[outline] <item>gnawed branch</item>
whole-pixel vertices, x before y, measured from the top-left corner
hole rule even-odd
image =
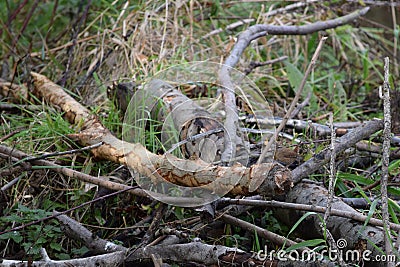
[[[248,185],[252,179],[263,179],[263,184],[253,193],[271,196],[288,191],[292,185],[291,175],[289,170],[276,163],[264,163],[247,167],[237,164],[231,167],[215,166],[200,160],[188,160],[180,159],[172,155],[157,155],[148,151],[143,145],[124,142],[115,137],[109,130],[105,128],[97,118],[65,92],[62,88],[51,81],[44,76],[37,73],[32,73],[34,84],[34,94],[44,99],[50,104],[63,110],[66,118],[70,123],[81,126],[81,132],[70,136],[84,145],[92,145],[103,141],[103,145],[92,150],[95,157],[119,163],[125,165],[141,174],[156,180],[161,178],[172,183],[189,187],[206,186],[212,182],[218,183],[208,190],[218,195],[219,190],[224,190],[232,185],[232,181],[239,181],[229,193],[237,195],[249,195]],[[197,199],[193,199],[194,204]]]

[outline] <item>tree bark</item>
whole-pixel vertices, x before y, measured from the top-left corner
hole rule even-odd
[[[70,96],[60,87],[41,74],[32,72],[34,84],[33,93],[46,101],[51,105],[64,111],[66,119],[72,124],[81,125],[80,133],[69,136],[84,145],[92,145],[103,141],[103,145],[92,150],[93,155],[100,159],[108,160],[125,165],[143,175],[151,178],[155,186],[164,181],[188,187],[196,187],[201,186],[215,195],[215,199],[210,199],[211,202],[228,190],[232,195],[249,195],[249,185],[252,179],[260,179],[264,181],[253,194],[259,194],[267,196],[274,196],[288,191],[292,187],[291,173],[288,169],[277,163],[266,163],[245,167],[240,164],[236,164],[231,167],[226,167],[211,165],[199,159],[193,160],[186,160],[178,158],[170,154],[162,155],[157,155],[148,151],[143,145],[124,142],[115,137],[109,130],[105,128],[97,118]],[[192,199],[195,206],[197,199]]]
[[[382,255],[378,249],[384,250],[383,228],[370,226],[364,226],[353,220],[346,218],[335,216],[331,216],[326,224],[336,241],[340,239],[346,240],[347,245],[342,248],[344,252],[351,250],[359,250],[360,254],[367,249],[373,253],[369,256],[372,258],[378,255]],[[324,188],[315,184],[299,183],[285,196],[285,202],[305,204],[320,206],[326,206],[328,199],[328,191]],[[320,235],[317,229],[320,229],[320,220],[317,216],[313,215],[306,218],[299,226],[297,230],[301,234],[303,238],[319,238]],[[285,209],[276,209],[277,216],[288,225],[294,225],[305,212]],[[333,209],[357,213],[358,212],[335,196],[332,205]],[[372,262],[364,261],[365,266],[385,266],[384,262]],[[347,263],[348,259],[344,258]]]

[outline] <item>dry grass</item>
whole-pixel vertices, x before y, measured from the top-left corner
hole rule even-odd
[[[164,1],[105,1],[90,7],[89,13],[85,15],[86,6],[59,1],[59,8],[54,13],[50,1],[40,2],[34,11],[40,17],[41,12],[51,13],[50,18],[44,21],[27,16],[33,8],[32,3],[26,4],[18,11],[15,5],[9,8],[8,16],[1,16],[3,41],[0,45],[0,56],[2,60],[2,77],[17,83],[28,82],[28,73],[32,70],[39,72],[60,83],[78,99],[111,124],[120,124],[118,116],[106,96],[106,88],[116,82],[135,80],[142,83],[160,71],[176,64],[195,61],[207,61],[221,63],[228,54],[238,34],[249,25],[245,20],[251,19],[250,24],[262,23],[278,25],[299,25],[332,18],[347,12],[350,6],[338,4],[329,7],[319,1],[289,12],[270,15],[272,11],[287,4],[279,1],[241,1],[221,2],[192,0],[188,1],[172,1],[166,6]],[[329,39],[320,61],[310,80],[316,99],[316,104],[301,115],[306,119],[315,118],[332,110],[336,112],[338,108],[347,112],[340,115],[344,119],[361,120],[371,116],[377,116],[377,112],[365,112],[364,105],[378,107],[377,101],[369,101],[367,96],[373,95],[382,78],[379,73],[381,56],[387,51],[392,51],[396,44],[380,42],[379,38],[391,30],[345,27],[328,31]],[[24,212],[16,208],[19,202],[33,210],[58,208],[67,209],[93,198],[95,192],[81,183],[47,170],[23,171],[23,177],[9,195],[1,209],[5,216],[13,213],[24,216]],[[76,145],[65,136],[76,129],[66,124],[60,126],[62,118],[44,103],[36,102],[43,109],[39,114],[26,112],[21,115],[1,113],[0,137],[22,126],[25,130],[4,142],[8,145],[15,146],[31,154],[76,148]],[[242,71],[253,61],[266,61],[286,55],[291,63],[304,73],[321,33],[308,36],[267,36],[254,41],[241,58],[237,68]],[[69,215],[90,225],[103,224],[115,228],[133,225],[147,214],[152,208],[149,203],[135,204],[133,199],[123,196],[95,209],[88,207]],[[249,76],[259,87],[278,114],[282,114],[294,95],[284,63],[256,68]],[[56,159],[62,164],[95,175],[106,175],[116,168],[114,164],[96,162],[88,152]],[[72,251],[81,246],[58,235],[55,242],[63,244],[64,250],[53,250],[51,256],[61,258],[63,253],[80,256],[82,251]],[[16,244],[0,241],[2,246],[0,257],[13,255],[24,248]],[[332,81],[343,85],[346,102],[335,101],[334,86],[329,87],[329,77],[333,77]],[[193,211],[182,211],[177,208],[171,211],[171,217],[190,216]],[[99,232],[102,237],[112,239],[116,237],[119,231],[105,231]],[[16,176],[0,177],[3,186]],[[1,170],[9,168],[10,163],[3,160],[0,164]],[[240,21],[244,24],[227,30],[232,24]],[[361,109],[352,109],[348,106],[361,104]],[[31,237],[24,235],[24,241],[34,242]],[[6,227],[15,225],[8,221]]]

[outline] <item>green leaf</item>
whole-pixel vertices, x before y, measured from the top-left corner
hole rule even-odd
[[[20,243],[23,239],[23,238],[20,234],[19,232],[15,231],[11,232],[9,232],[2,235],[0,235],[0,240],[5,240],[10,239],[17,243]]]
[[[392,187],[391,185],[389,188],[388,186],[388,193],[389,193],[396,196],[400,196],[400,189]]]
[[[253,251],[260,251],[261,249],[260,243],[257,232],[254,228],[255,242],[255,250]]]
[[[71,258],[70,255],[69,255],[65,253],[56,253],[55,256],[60,260],[69,260]]]
[[[376,210],[377,204],[378,204],[378,200],[376,198],[372,203],[369,210],[368,214],[361,231],[365,231],[364,230],[369,221],[372,217]]]
[[[369,51],[367,48],[366,50],[362,52],[362,57],[363,75],[363,79],[366,80],[367,80],[370,72],[370,61],[368,59],[368,55]],[[369,90],[369,83],[366,83],[367,90]]]
[[[400,208],[399,204],[395,201],[393,201],[390,197],[388,200],[388,205],[389,211],[393,220],[396,224],[399,224],[399,220],[397,214],[396,216],[396,212],[399,213],[400,213]]]
[[[43,236],[41,236],[34,242],[37,244],[44,244],[48,242],[47,238]]]
[[[308,212],[304,214],[303,215],[294,225],[290,230],[288,234],[287,233],[287,237],[298,227],[300,223],[308,217],[312,215],[316,215],[320,220],[322,222],[323,220],[321,216],[315,212]],[[284,248],[286,243],[286,241],[283,245]]]
[[[363,177],[364,176],[348,173],[344,173],[340,172],[339,174],[338,172],[338,178],[349,181],[354,182],[359,184],[368,185],[372,184],[373,182],[371,179]]]
[[[348,197],[352,197],[352,195],[350,191],[349,193],[349,188],[344,184],[342,179],[338,179],[336,182],[336,186],[340,192],[340,196]]]
[[[317,46],[317,41],[319,33],[318,32],[314,32],[316,33],[311,34],[309,39],[307,43],[307,48],[308,60],[311,60],[313,54]]]
[[[26,253],[30,255],[38,255],[40,251],[40,247],[39,246],[35,246],[34,244],[30,242],[25,242],[27,243],[22,243],[22,247],[23,246]]]
[[[100,79],[96,71],[95,73],[94,71],[93,76],[93,77],[95,81],[97,86],[98,86],[101,93],[106,94],[107,90],[107,88],[104,84]]]
[[[389,172],[391,172],[395,170],[398,172],[400,168],[400,159],[396,160],[390,163],[388,167]]]
[[[54,242],[50,243],[50,248],[51,248],[59,252],[62,251],[62,247],[61,244],[57,243],[52,243]]]
[[[366,194],[358,184],[357,182],[356,184],[356,188],[357,190],[361,195],[367,202],[370,206],[371,204],[371,202],[369,198]]]
[[[28,213],[32,211],[32,210],[25,206],[19,203],[18,206],[18,210],[23,213]]]
[[[95,218],[97,222],[101,225],[104,225],[106,221],[101,215],[100,210],[95,210],[94,218]]]
[[[24,222],[24,219],[19,216],[15,214],[11,214],[11,215],[4,217],[4,220],[9,222],[13,222],[20,223]]]
[[[38,255],[40,252],[40,247],[35,246],[31,247],[28,251],[26,251],[27,254],[32,255]]]
[[[311,240],[303,241],[297,244],[293,245],[286,249],[287,252],[294,250],[296,250],[300,248],[307,247],[313,247],[326,242],[325,241],[324,239],[313,239]]]
[[[304,74],[294,65],[287,61],[284,61],[289,81],[295,92],[297,92],[303,78],[304,78]],[[316,102],[316,98],[312,91],[312,88],[308,82],[307,81],[304,88],[302,93],[302,97],[304,98],[309,94],[307,93],[311,92],[310,106],[314,106],[312,104]]]
[[[73,254],[81,256],[82,255],[90,251],[89,250],[86,246],[84,246],[78,249],[75,249],[75,248],[70,251],[73,253]]]

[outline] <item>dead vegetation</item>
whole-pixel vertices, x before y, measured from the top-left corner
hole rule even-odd
[[[350,1],[336,1],[330,4],[312,0],[298,3],[248,1],[219,2],[207,1],[140,2],[106,1],[101,3],[27,2],[1,4],[7,14],[0,17],[2,24],[1,106],[0,185],[0,252],[4,267],[12,264],[57,266],[65,264],[80,266],[169,266],[289,266],[331,266],[350,263],[367,266],[384,266],[364,259],[350,260],[345,256],[310,262],[294,260],[284,261],[270,251],[303,252],[331,250],[370,252],[369,257],[387,256],[393,263],[399,260],[399,146],[398,127],[398,51],[396,27],[370,27],[366,8]],[[392,129],[385,128],[378,90],[384,79],[392,94]],[[309,65],[318,43],[323,36],[328,37],[325,45],[314,55],[319,57],[312,69]],[[383,55],[391,59],[391,76],[383,72]],[[239,70],[226,69],[218,73],[217,63],[224,63]],[[351,206],[355,199],[365,200],[365,206]],[[387,184],[387,193],[380,188],[381,175]],[[394,23],[397,6],[389,7]],[[314,28],[301,36],[291,34]],[[326,125],[330,115],[336,123]],[[385,109],[385,122],[390,113]],[[379,150],[383,139],[386,147]]]

